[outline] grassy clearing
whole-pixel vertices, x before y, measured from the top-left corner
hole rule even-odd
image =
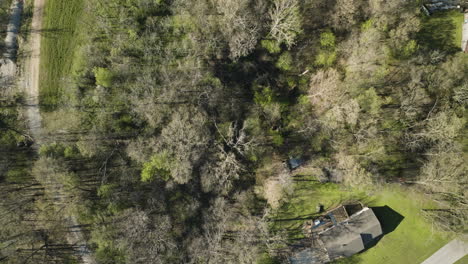
[[[454,35],[455,33],[455,43],[460,46],[461,46],[462,34],[462,30],[464,19],[464,14],[459,12],[450,12],[449,15],[453,22],[453,23],[455,26]]]
[[[429,200],[425,196],[410,189],[396,185],[386,185],[371,191],[345,189],[335,184],[322,184],[303,176],[296,183],[296,190],[288,203],[283,205],[277,212],[274,228],[291,231],[291,236],[295,238],[301,237],[300,227],[305,219],[309,219],[315,215],[319,203],[329,209],[345,201],[358,200],[369,206],[388,206],[404,218],[393,231],[384,236],[376,246],[352,258],[343,260],[337,263],[391,264],[396,263],[407,264],[420,263],[449,241],[452,236],[433,229],[432,225],[424,219],[420,212],[422,208],[434,208],[435,204]],[[383,223],[385,231],[385,223]]]
[[[41,61],[40,84],[40,96],[41,104],[45,106],[45,110],[50,110],[59,104],[65,93],[64,87],[70,86],[70,79],[71,69],[75,51],[80,42],[80,28],[78,22],[83,13],[83,0],[66,1],[60,0],[48,0],[46,4],[43,23],[43,30],[41,46]]]
[[[426,208],[433,208],[434,204],[424,196],[412,190],[395,186],[389,186],[383,188],[378,194],[374,206],[387,205],[405,217],[398,227],[392,232],[383,237],[382,239],[375,247],[360,255],[360,263],[409,263],[420,263],[431,255],[444,245],[451,240],[451,236],[435,230],[433,226],[425,220],[421,214],[421,209]]]
[[[461,35],[463,18],[463,14],[456,10],[450,10],[452,11],[437,12],[431,16],[422,19],[422,27],[417,39],[421,45],[437,49],[451,53],[461,51]]]

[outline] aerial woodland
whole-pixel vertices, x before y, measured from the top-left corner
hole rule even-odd
[[[26,103],[23,93],[16,88],[0,89],[0,263],[80,263],[80,247],[68,243],[70,216],[79,224],[96,263],[133,263],[250,264],[285,263],[294,239],[289,230],[273,228],[278,210],[285,207],[302,182],[287,166],[288,159],[300,159],[302,169],[321,184],[332,183],[345,188],[368,191],[387,184],[400,185],[426,196],[440,207],[421,211],[421,217],[442,232],[455,233],[468,231],[468,124],[468,58],[453,40],[454,29],[445,23],[435,23],[423,14],[417,1],[386,0],[73,0],[76,9],[66,18],[68,29],[52,28],[52,9],[66,9],[66,1],[48,0],[41,55],[58,61],[60,75],[53,77],[53,67],[41,69],[40,107],[44,134],[39,145],[29,131],[24,111]],[[61,43],[68,49],[58,50],[53,43]],[[62,55],[49,55],[55,49]]]

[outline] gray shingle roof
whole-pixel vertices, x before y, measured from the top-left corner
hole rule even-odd
[[[381,225],[371,208],[366,208],[354,215],[348,220],[320,234],[320,238],[324,243],[329,255],[330,259],[333,259],[339,257],[347,257],[362,251],[372,242],[378,237],[382,235]]]

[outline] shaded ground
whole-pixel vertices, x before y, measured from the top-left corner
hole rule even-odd
[[[457,40],[457,28],[459,26],[454,18],[461,16],[458,10],[452,10],[451,11],[437,12],[432,15],[428,17],[423,18],[421,31],[418,34],[417,38],[420,45],[426,48],[431,49],[435,49],[449,53],[454,53],[460,51],[460,44]]]
[[[10,19],[7,28],[7,33],[5,41],[5,46],[6,50],[2,57],[9,59],[13,60],[16,56],[17,46],[17,38],[21,24],[21,16],[23,8],[23,1],[17,0],[12,2]]]

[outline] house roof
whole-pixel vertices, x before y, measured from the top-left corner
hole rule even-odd
[[[362,251],[376,238],[382,235],[382,231],[380,223],[371,208],[365,208],[350,217],[350,219],[335,226],[321,233],[320,238],[324,244],[328,252],[330,259],[334,259],[340,257],[347,257]]]

